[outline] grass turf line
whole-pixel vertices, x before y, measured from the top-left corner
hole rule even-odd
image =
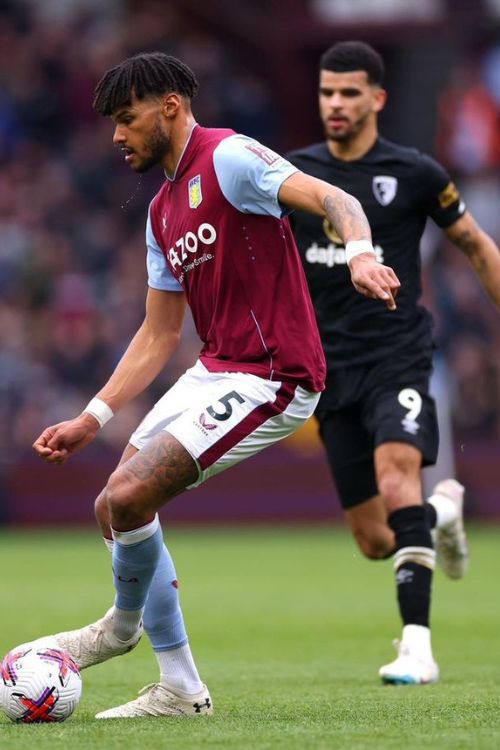
[[[138,750],[225,748],[261,750],[279,748],[392,749],[437,748],[490,750],[500,746],[500,655],[498,624],[500,619],[498,529],[484,527],[470,532],[472,567],[465,580],[453,583],[437,572],[434,585],[433,628],[434,651],[442,672],[442,681],[435,686],[391,688],[378,685],[378,666],[394,658],[390,640],[399,635],[391,562],[371,563],[360,556],[346,531],[338,529],[227,529],[167,530],[166,538],[176,562],[184,614],[197,664],[212,693],[216,714],[200,721],[171,719],[100,722],[93,720],[95,712],[132,698],[140,687],[157,679],[156,663],[145,638],[133,653],[83,672],[84,694],[78,711],[65,724],[25,726],[11,724],[6,717],[0,717],[0,745],[17,750],[47,750],[64,746],[76,750],[96,748]],[[0,534],[1,653],[27,639],[92,622],[106,610],[112,597],[109,555],[95,532],[32,532],[5,531]]]

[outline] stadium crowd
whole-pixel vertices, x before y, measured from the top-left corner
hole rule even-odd
[[[28,448],[42,427],[78,413],[104,381],[142,318],[145,286],[144,223],[148,203],[161,181],[160,173],[137,176],[124,165],[121,156],[110,147],[112,126],[91,110],[93,87],[103,70],[136,51],[159,49],[179,56],[194,68],[202,83],[194,113],[202,124],[229,126],[276,146],[281,139],[267,82],[234,60],[220,40],[208,34],[168,2],[125,3],[120,0],[68,3],[1,0],[0,9],[0,438],[2,462],[10,462]],[[436,337],[448,361],[454,421],[462,434],[500,438],[500,333],[496,312],[487,302],[465,260],[450,246],[435,247],[432,230],[426,239],[428,256],[426,296],[436,315]],[[500,128],[500,47],[489,46],[479,58],[454,71],[454,76],[441,98],[436,156],[449,167],[475,217],[500,242]],[[100,438],[119,449],[148,405],[139,400],[111,423]],[[152,400],[194,360],[199,344],[193,331],[173,363],[145,397]]]
[[[446,355],[451,379],[453,420],[458,431],[465,437],[500,437],[500,335],[497,312],[493,306],[485,303],[485,297],[463,257],[451,245],[443,245],[429,266],[435,297],[432,304],[437,326],[436,337],[440,350]],[[438,159],[447,166],[460,188],[463,199],[478,222],[498,243],[500,239],[500,215],[498,208],[500,201],[500,43],[484,49],[481,54],[473,54],[453,69],[448,87],[442,92],[439,103],[438,129],[435,152]]]

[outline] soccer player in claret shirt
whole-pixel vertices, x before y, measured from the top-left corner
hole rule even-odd
[[[33,445],[37,454],[51,463],[60,463],[89,443],[112,414],[145,389],[160,372],[178,344],[186,303],[190,308],[203,345],[199,359],[159,401],[134,432],[120,462],[96,503],[96,514],[112,556],[115,603],[99,621],[82,629],[52,636],[52,642],[69,651],[81,669],[128,651],[140,640],[143,622],[161,669],[159,682],[128,703],[99,713],[97,718],[174,715],[195,716],[212,712],[212,700],[197,671],[190,650],[179,605],[174,566],[164,543],[157,512],[170,499],[294,432],[313,412],[324,384],[325,361],[302,266],[286,214],[296,208],[326,216],[346,242],[353,282],[359,291],[394,310],[399,281],[392,270],[375,261],[369,225],[358,201],[336,187],[301,173],[280,156],[247,137],[222,129],[205,129],[196,123],[190,105],[198,85],[192,71],[177,59],[157,52],[130,57],[104,75],[97,87],[94,105],[99,113],[110,116],[115,126],[113,141],[133,170],[140,173],[159,163],[167,178],[150,205],[146,231],[148,282],[145,319],[107,383],[78,417],[46,429]]]
[[[368,216],[378,259],[394,268],[402,284],[397,310],[390,313],[372,302],[358,299],[348,284],[349,273],[345,244],[328,220],[299,211],[292,215],[292,224],[305,269],[327,361],[326,387],[316,411],[320,432],[348,524],[362,552],[370,559],[394,558],[398,599],[403,629],[396,660],[379,669],[383,682],[399,684],[424,684],[438,680],[438,668],[432,654],[429,624],[431,582],[436,554],[445,573],[452,578],[460,578],[467,568],[467,548],[462,519],[463,487],[453,479],[439,481],[427,503],[423,503],[420,469],[435,462],[439,440],[434,403],[428,392],[433,347],[430,314],[419,305],[421,286],[419,244],[428,216],[443,229],[448,239],[465,253],[493,302],[500,306],[500,254],[493,240],[476,225],[445,170],[430,157],[379,137],[376,120],[387,99],[382,87],[384,68],[382,58],[372,47],[359,41],[339,42],[325,52],[320,61],[319,108],[326,140],[293,152],[287,158],[303,171],[344,189],[358,198]]]

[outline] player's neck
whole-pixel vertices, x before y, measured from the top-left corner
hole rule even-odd
[[[171,177],[174,175],[196,122],[191,112],[186,112],[176,121],[175,125],[172,129],[170,136],[170,149],[161,162],[161,165],[168,176]]]
[[[336,158],[343,161],[352,161],[360,159],[373,147],[378,137],[378,130],[371,128],[359,133],[351,139],[343,142],[327,139],[327,147],[331,154]]]

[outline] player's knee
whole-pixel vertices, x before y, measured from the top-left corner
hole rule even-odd
[[[110,517],[107,499],[106,489],[103,489],[95,501],[94,508],[96,519],[104,537],[109,538],[110,532]]]
[[[382,497],[387,508],[395,509],[399,507],[404,500],[404,490],[405,478],[404,473],[396,468],[391,468],[381,473],[378,478],[378,487],[379,493]]]
[[[103,489],[97,497],[94,504],[94,510],[97,521],[101,526],[107,516],[106,489]]]
[[[129,481],[125,482],[120,471],[115,471],[110,477],[107,485],[103,493],[103,502],[105,503],[108,515],[111,521],[111,525],[118,520],[122,523],[129,523],[134,524],[141,521],[144,514],[143,505],[140,498],[140,487],[138,483],[134,487],[134,483]]]

